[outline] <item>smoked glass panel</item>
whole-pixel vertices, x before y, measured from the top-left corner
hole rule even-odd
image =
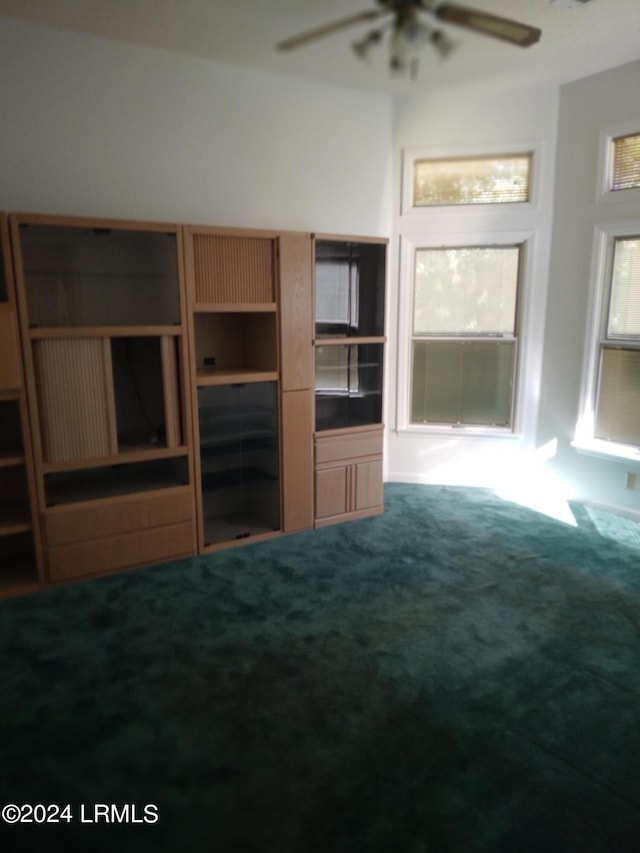
[[[28,309],[28,322],[31,327],[145,325],[171,325],[180,323],[178,264],[176,235],[171,233],[132,231],[98,228],[21,225],[20,234]]]
[[[208,545],[239,539],[280,529],[279,445],[277,384],[273,382],[253,383],[198,388],[198,400],[204,542]]]

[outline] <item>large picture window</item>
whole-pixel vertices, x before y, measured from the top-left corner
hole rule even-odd
[[[599,367],[595,411],[594,438],[627,445],[640,446],[640,235],[618,236],[610,241],[609,260],[606,267],[606,309],[604,313],[599,348]]]
[[[417,248],[414,255],[414,277],[410,420],[411,424],[470,426],[511,428],[513,424],[513,404],[517,349],[517,309],[522,247],[518,245]]]

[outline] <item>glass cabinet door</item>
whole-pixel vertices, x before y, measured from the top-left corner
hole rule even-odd
[[[175,233],[50,225],[21,224],[20,239],[30,327],[80,327],[134,325],[171,325],[180,323],[177,240]]]
[[[206,546],[243,538],[280,529],[280,496],[277,382],[254,383],[199,387],[198,401],[204,540]]]

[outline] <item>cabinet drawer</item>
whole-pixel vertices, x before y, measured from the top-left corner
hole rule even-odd
[[[109,501],[97,501],[80,506],[59,507],[45,512],[43,517],[46,545],[51,547],[86,541],[189,521],[193,519],[192,498],[190,488],[170,489],[165,493],[139,494]]]
[[[184,522],[108,538],[82,542],[50,548],[48,552],[49,579],[53,582],[69,580],[96,575],[103,573],[172,559],[193,554],[195,550],[194,526],[192,522]]]
[[[315,459],[316,465],[344,460],[349,460],[360,457],[382,455],[383,449],[383,429],[376,429],[359,432],[355,432],[329,436],[316,436],[315,447]]]

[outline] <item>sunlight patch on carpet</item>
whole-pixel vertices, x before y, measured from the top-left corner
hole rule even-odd
[[[517,504],[574,527],[579,526],[568,502],[573,498],[572,489],[545,466],[557,453],[557,439],[553,440],[529,454],[524,454],[510,466],[501,472],[501,481],[495,488],[495,494],[504,500]]]

